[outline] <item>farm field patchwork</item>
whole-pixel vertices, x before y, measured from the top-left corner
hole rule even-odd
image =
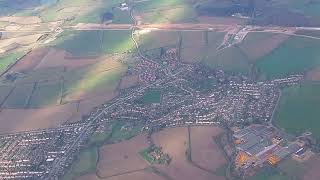
[[[267,55],[279,46],[289,38],[289,36],[284,34],[267,33],[265,32],[263,33],[259,32],[256,32],[252,33],[248,33],[245,39],[238,45],[240,49],[244,52],[249,59],[253,63],[264,56]]]
[[[3,104],[6,99],[13,89],[14,87],[10,85],[7,86],[3,85],[4,86],[0,86],[0,103]]]
[[[208,65],[210,67],[215,68],[222,69],[227,72],[241,74],[246,75],[249,73],[250,69],[250,63],[248,57],[242,52],[240,48],[235,46],[231,46],[231,47],[220,50],[219,52],[208,55],[204,60],[204,63]]]
[[[22,85],[15,87],[13,91],[10,95],[6,100],[3,106],[3,107],[10,108],[25,108],[27,105],[29,99],[34,87],[34,84],[29,84],[25,85]]]

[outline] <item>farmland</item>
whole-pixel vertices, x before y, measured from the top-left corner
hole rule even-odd
[[[97,174],[101,177],[105,178],[130,172],[132,171],[141,170],[147,167],[148,165],[138,154],[140,150],[146,148],[147,144],[145,136],[141,135],[132,139],[115,144],[110,145],[106,145],[100,148],[99,153],[99,159],[97,167]]]
[[[11,108],[22,108],[26,107],[30,96],[33,90],[34,86],[33,84],[27,84],[29,85],[25,85],[17,87],[16,87],[7,99],[4,104],[4,107]]]
[[[197,14],[192,6],[192,4],[188,2],[181,0],[154,0],[152,1],[146,1],[136,2],[135,4],[137,13],[141,18],[144,23],[171,23],[192,22],[196,22]]]
[[[84,31],[82,32],[78,32],[66,33],[54,42],[57,48],[63,49],[75,56],[106,55],[104,54],[121,53],[133,50],[134,47],[131,39],[131,35],[130,31]]]
[[[319,139],[320,138],[319,129],[320,125],[318,119],[319,115],[319,109],[320,101],[319,97],[320,84],[316,83],[306,83],[301,86],[296,86],[288,88],[283,90],[281,97],[280,102],[275,118],[275,124],[279,127],[283,128],[289,132],[297,135],[306,131],[309,131],[313,133],[313,136]]]
[[[169,166],[165,167],[161,166],[157,166],[158,170],[164,173],[171,178],[176,179],[196,178],[199,179],[208,179],[223,180],[225,177],[217,176],[211,173],[198,168],[198,167],[194,166],[187,161],[186,153],[187,154],[189,150],[188,132],[187,128],[174,128],[170,129],[166,129],[155,134],[153,136],[154,141],[157,146],[162,147],[164,152],[169,154],[172,159]],[[212,151],[209,147],[207,153],[214,156]],[[203,159],[198,159],[202,165],[202,163],[206,164],[206,162],[203,162]],[[217,162],[213,167],[218,167],[221,165]],[[205,138],[211,140],[210,135]],[[195,152],[199,152],[194,146]]]
[[[209,170],[207,171],[215,172],[220,168],[225,166],[227,162],[226,161],[222,152],[218,145],[214,142],[213,138],[217,136],[221,131],[221,130],[215,127],[191,127],[189,132],[191,136],[190,141],[191,139],[191,156],[192,162],[203,168]]]
[[[29,107],[41,107],[49,105],[56,105],[60,103],[61,87],[61,83],[59,82],[55,82],[57,83],[47,84],[38,84],[35,91],[33,92],[30,103],[29,102]]]
[[[59,179],[65,175],[63,179],[94,180],[104,179],[119,180],[131,179],[176,180],[217,180],[236,179],[259,180],[292,180],[299,179],[308,180],[319,179],[319,161],[318,154],[310,159],[303,159],[306,152],[312,155],[319,151],[320,129],[320,50],[320,0],[119,0],[0,0],[0,153],[0,163],[5,164],[6,168],[0,167],[0,179],[26,177],[32,179]],[[266,162],[273,164],[273,159],[278,166],[269,166]]]
[[[3,73],[9,66],[13,64],[20,58],[25,54],[22,52],[15,52],[17,53],[12,53],[5,55],[1,56],[0,59],[0,73]]]
[[[318,50],[320,45],[320,41],[306,38],[296,37],[290,37],[286,42],[282,43],[279,47],[275,49],[270,53],[259,59],[258,60],[256,65],[261,75],[266,77],[269,79],[283,77],[287,75],[299,73],[303,73],[307,71],[320,65],[319,56],[319,52]]]

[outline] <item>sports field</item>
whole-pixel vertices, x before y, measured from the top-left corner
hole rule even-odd
[[[160,103],[161,99],[161,91],[156,89],[149,89],[151,90],[147,90],[142,97],[138,100],[140,103],[149,104],[156,103]]]

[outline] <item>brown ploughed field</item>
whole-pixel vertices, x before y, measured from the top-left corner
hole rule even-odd
[[[106,145],[100,148],[99,153],[99,160],[97,166],[97,175],[102,178],[112,177],[133,172],[142,170],[147,167],[148,167],[148,163],[140,157],[139,152],[144,149],[148,147],[147,141],[146,137],[142,134],[129,140],[120,142],[116,144]]]
[[[156,168],[161,172],[165,174],[169,177],[175,180],[195,179],[200,180],[224,180],[224,178],[216,175],[210,172],[205,171],[195,166],[187,160],[187,156],[186,156],[189,144],[188,139],[188,130],[185,126],[180,128],[169,128],[164,130],[157,133],[152,136],[154,141],[156,145],[162,147],[164,152],[169,154],[172,160],[168,166],[161,165],[157,165]],[[212,139],[209,136],[208,138]]]
[[[191,149],[192,160],[193,162],[203,168],[213,172],[219,168],[227,163],[221,150],[217,144],[215,143],[213,138],[223,131],[222,130],[216,127],[202,126],[204,127],[191,127],[191,145],[192,151]]]

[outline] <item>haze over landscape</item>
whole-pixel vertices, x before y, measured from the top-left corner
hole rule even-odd
[[[0,0],[0,179],[125,180],[240,180],[320,180],[320,0]]]

